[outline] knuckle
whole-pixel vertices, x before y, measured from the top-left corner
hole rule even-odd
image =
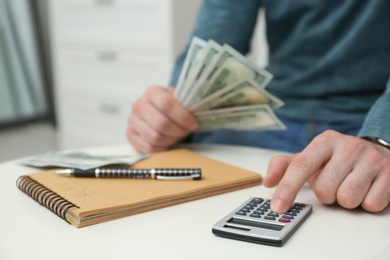
[[[134,124],[135,125],[134,123],[136,119],[135,116],[136,115],[132,113],[128,116],[127,121],[127,128],[129,129],[133,128]]]
[[[163,136],[159,133],[154,131],[150,133],[148,137],[147,143],[148,143],[150,147],[158,146],[161,145],[161,144],[163,140]]]
[[[156,92],[159,88],[158,86],[151,86],[147,87],[147,88],[145,92],[145,96],[148,97],[154,96]]]
[[[389,204],[382,200],[370,200],[366,199],[362,202],[361,206],[367,211],[372,212],[379,212],[383,210],[383,209]]]
[[[293,168],[306,172],[311,170],[313,164],[311,160],[306,156],[302,155],[299,155],[292,161],[291,165]]]
[[[158,152],[159,150],[154,147],[150,145],[145,145],[145,147],[143,147],[143,153],[148,154],[152,154]]]
[[[174,100],[171,96],[165,95],[164,96],[160,96],[162,97],[158,99],[157,104],[158,107],[161,111],[166,112],[171,110],[174,105]]]
[[[134,144],[133,137],[133,133],[130,131],[126,131],[126,137],[129,143],[135,148],[136,145]]]
[[[349,209],[355,208],[357,206],[354,202],[353,198],[347,194],[345,193],[337,193],[337,202],[343,207]]]
[[[362,190],[358,187],[352,188],[353,187],[348,187],[346,188],[340,188],[337,193],[337,202],[342,206],[349,209],[356,208],[361,203],[360,196],[354,191],[358,190]]]
[[[138,112],[142,111],[143,104],[143,100],[141,99],[136,100],[132,105],[132,109],[130,110],[132,110],[131,114],[136,113],[140,113]]]
[[[322,203],[326,204],[330,204],[334,203],[335,199],[335,194],[333,190],[327,185],[322,184],[318,184],[314,186],[313,185],[313,190],[317,197]]]
[[[340,135],[341,134],[336,131],[332,130],[325,130],[325,131],[318,135],[314,138],[314,142],[321,143],[328,143],[328,142],[336,139],[339,138]]]
[[[164,119],[158,118],[157,118],[151,122],[153,124],[153,128],[159,130],[157,131],[165,132],[169,132],[172,125],[170,121]]]
[[[285,156],[281,155],[283,156],[276,156],[272,157],[270,161],[269,160],[269,165],[278,165],[282,163],[285,163]]]
[[[368,151],[365,155],[365,157],[368,163],[369,161],[372,170],[377,171],[381,169],[386,164],[388,160],[384,157],[382,153],[376,149],[372,147],[369,152]]]

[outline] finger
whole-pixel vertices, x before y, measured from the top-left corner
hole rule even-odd
[[[163,133],[168,136],[179,138],[187,134],[188,130],[176,124],[169,118],[163,113],[150,103],[146,103],[141,105],[135,104],[133,110],[136,115],[142,121],[146,123],[148,127],[159,133]],[[139,128],[139,125],[134,125],[134,128]]]
[[[157,93],[152,91],[147,91],[146,95],[150,102],[155,108],[158,111],[169,119],[173,126],[177,126],[188,131],[192,131],[196,129],[198,125],[197,121],[193,115],[174,98],[172,90],[170,90],[167,88],[158,95],[154,94]]]
[[[142,139],[137,130],[133,128],[129,125],[126,131],[126,136],[129,142],[136,151],[143,154],[153,153],[154,151],[153,147],[152,147],[144,141]]]
[[[148,147],[146,145],[139,135],[134,131],[132,129],[128,129],[126,133],[127,138],[130,143],[135,150],[140,153],[144,154],[153,153],[149,151],[152,150]]]
[[[355,208],[361,204],[376,176],[384,169],[386,169],[387,160],[383,160],[383,154],[374,147],[368,144],[367,142],[357,138],[348,138],[349,141],[343,146],[351,148],[348,163],[353,162],[353,168],[339,186],[337,193],[337,202],[342,206],[346,208]],[[365,158],[365,160],[360,160],[360,158]],[[352,156],[355,154],[359,156]]]
[[[289,210],[295,199],[298,192],[309,178],[320,170],[325,163],[331,158],[332,153],[332,149],[328,141],[333,139],[336,132],[332,131],[327,131],[328,133],[315,138],[301,153],[297,154],[288,167],[286,172],[278,185],[271,202],[271,207],[274,212],[283,213]]]
[[[127,133],[127,137],[130,143],[135,150],[140,153],[145,154],[149,154],[159,152],[167,149],[167,147],[159,147],[153,146],[144,140],[142,138],[139,134],[131,129],[128,129]]]
[[[378,212],[384,209],[389,205],[390,201],[390,172],[389,168],[385,168],[384,172],[380,173],[374,181],[371,186],[368,192],[361,205],[364,209],[370,212]]]
[[[135,144],[137,149],[141,149],[143,153],[154,153],[166,149],[170,146],[176,142],[176,138],[169,137],[156,131],[151,127],[143,120],[136,115],[131,115],[129,122],[129,136],[128,138],[134,146]]]
[[[338,204],[345,208],[350,209],[355,208],[361,204],[369,189],[372,182],[371,176],[367,170],[368,169],[356,168],[349,174],[341,184],[337,192],[337,200]]]
[[[351,157],[351,149],[355,148],[355,146],[349,146],[346,144],[337,146],[333,152],[333,155],[329,162],[326,163],[323,168],[318,171],[314,176],[316,176],[314,181],[314,178],[310,178],[310,183],[312,187],[315,194],[320,201],[325,204],[332,204],[336,202],[337,198],[337,192],[340,186],[343,182],[346,177],[350,174],[357,161],[358,160]]]
[[[272,158],[268,166],[267,174],[266,175],[263,182],[265,186],[270,188],[275,186],[279,183],[283,176],[286,171],[286,170],[294,157],[293,155],[287,156],[289,155],[284,155],[280,156],[277,156]]]

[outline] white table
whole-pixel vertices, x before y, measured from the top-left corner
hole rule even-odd
[[[390,207],[380,214],[370,214],[360,209],[346,210],[337,206],[326,206],[319,203],[309,186],[305,186],[298,195],[297,201],[313,204],[314,209],[312,214],[283,247],[273,247],[218,237],[211,233],[212,225],[251,196],[271,197],[274,191],[263,186],[258,186],[144,213],[79,229],[73,227],[17,189],[15,182],[20,175],[35,172],[37,169],[17,165],[14,160],[0,164],[0,195],[2,207],[0,217],[0,260],[19,259],[184,259],[333,259],[369,259],[386,260],[390,259]],[[265,174],[270,157],[281,153],[276,151],[234,146],[190,146],[193,150],[210,157]],[[129,146],[120,146],[89,150],[101,154],[115,154],[134,153]]]

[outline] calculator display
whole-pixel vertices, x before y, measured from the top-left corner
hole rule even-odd
[[[277,246],[282,246],[299,227],[310,214],[312,210],[312,205],[301,203],[294,203],[288,212],[281,214],[277,214],[270,209],[270,200],[257,197],[250,198],[229,214],[227,215],[214,225],[212,229],[213,234],[224,237],[262,244]]]

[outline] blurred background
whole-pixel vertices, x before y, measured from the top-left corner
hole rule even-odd
[[[201,0],[184,1],[180,0],[0,0],[0,162],[8,160],[55,150],[86,148],[111,145],[127,144],[125,134],[127,119],[133,102],[140,97],[147,87],[154,84],[167,85],[177,56],[188,42]],[[267,48],[264,37],[264,21],[262,10],[253,42],[257,45],[256,52],[250,53],[250,58],[260,66],[265,66],[267,59]]]

